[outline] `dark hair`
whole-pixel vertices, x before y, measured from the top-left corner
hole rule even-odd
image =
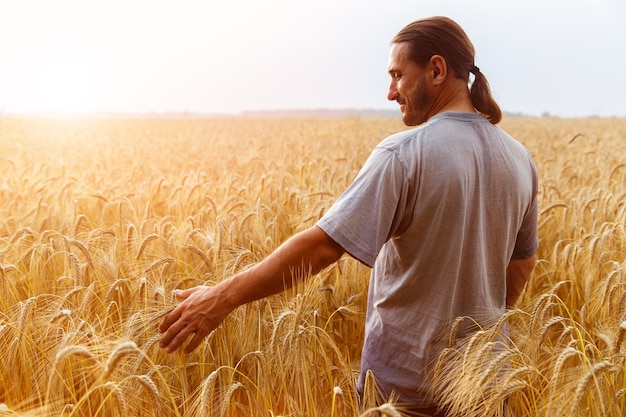
[[[443,57],[456,78],[469,82],[469,72],[473,73],[475,77],[470,89],[470,96],[475,109],[485,116],[491,123],[496,124],[502,119],[501,109],[492,96],[490,88],[485,76],[475,65],[474,61],[475,49],[466,33],[456,22],[449,18],[438,16],[415,21],[407,25],[393,38],[392,43],[409,43],[407,58],[421,66],[425,65],[433,55],[439,55]]]

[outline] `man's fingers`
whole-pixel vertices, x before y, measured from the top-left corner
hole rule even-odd
[[[194,335],[194,336],[186,346],[184,350],[184,353],[188,354],[195,350],[201,343],[204,338],[206,335],[201,334],[197,332]]]
[[[179,307],[176,307],[164,317],[158,328],[159,332],[163,333],[174,323],[181,317],[181,311]],[[185,300],[199,288],[195,287],[185,290],[175,289],[174,294],[179,300]]]
[[[177,289],[174,292],[175,296],[180,300],[184,300],[188,298],[193,294],[199,291],[200,291],[204,290],[208,288],[206,285],[197,285],[199,286],[192,287],[185,290]]]
[[[184,300],[187,298],[197,290],[199,289],[198,287],[194,287],[186,290],[176,289],[174,292],[175,296],[180,300]]]
[[[185,353],[190,353],[199,346],[208,333],[203,330],[195,330],[192,326],[177,322],[168,329],[163,335],[160,342],[160,347],[164,349],[167,353],[171,353],[178,349],[192,333],[194,335],[186,346],[184,350]]]
[[[159,332],[163,333],[168,330],[168,328],[180,318],[181,314],[178,308],[175,308],[166,315],[163,319],[158,328]]]
[[[207,309],[205,306],[206,298],[210,299],[210,292],[207,292],[208,287],[204,286],[199,286],[183,291],[177,289],[174,293],[177,298],[184,301],[165,316],[159,326],[158,331],[162,334],[159,346],[164,349],[167,353],[172,353],[182,345],[193,332],[194,336],[185,349],[185,353],[189,353],[197,348],[205,337],[221,322],[211,314],[207,314]]]
[[[159,327],[159,332],[163,334],[159,344],[161,348],[168,348],[172,343],[175,338],[181,339],[183,340],[178,341],[177,346],[186,338],[190,330],[185,322],[181,318],[181,314],[178,307],[167,315]]]
[[[189,326],[182,324],[176,323],[167,330],[163,335],[160,342],[160,347],[164,349],[167,353],[171,353],[178,349],[184,342],[190,334],[194,333],[194,330]]]

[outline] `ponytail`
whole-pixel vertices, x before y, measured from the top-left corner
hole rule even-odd
[[[474,80],[470,88],[470,97],[476,110],[485,116],[492,124],[496,124],[500,122],[502,118],[502,113],[500,107],[492,96],[489,84],[485,76],[478,67],[474,66],[468,71],[474,74]]]

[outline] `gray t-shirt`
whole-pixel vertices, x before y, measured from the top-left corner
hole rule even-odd
[[[376,147],[354,181],[317,224],[323,230],[352,256],[372,268],[365,325],[365,335],[358,388],[362,389],[366,371],[371,370],[384,392],[398,394],[401,401],[427,407],[433,404],[428,375],[430,366],[445,346],[449,327],[456,317],[467,316],[486,323],[500,316],[504,311],[506,300],[506,268],[510,260],[530,257],[537,251],[537,173],[532,157],[525,147],[482,116],[473,113],[447,112],[435,116],[422,126],[390,136]]]

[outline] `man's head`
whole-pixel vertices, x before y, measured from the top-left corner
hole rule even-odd
[[[454,21],[446,17],[432,17],[413,22],[406,26],[393,38],[389,66],[389,71],[392,78],[389,99],[398,101],[401,107],[406,125],[415,125],[426,121],[432,114],[432,107],[436,105],[436,95],[439,91],[438,83],[451,82],[462,83],[465,90],[469,80],[470,71],[476,75],[469,92],[473,106],[493,123],[498,123],[501,118],[500,108],[493,99],[486,79],[475,65],[474,60],[475,51],[472,43],[462,28]]]

